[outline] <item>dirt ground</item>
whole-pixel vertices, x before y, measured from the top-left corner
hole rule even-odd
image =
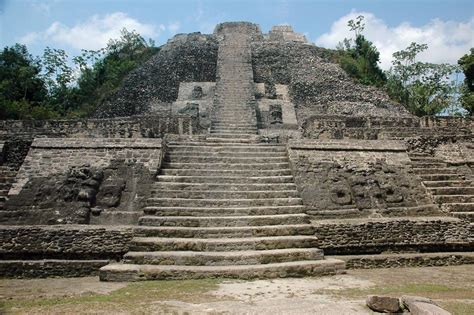
[[[404,294],[429,297],[454,314],[474,314],[474,265],[464,266],[417,268],[350,270],[344,275],[315,278],[293,278],[249,281],[221,280],[152,281],[133,283],[114,283],[100,282],[97,277],[37,279],[25,280],[6,279],[0,280],[0,313],[13,314],[256,314],[372,314],[365,304],[365,297],[369,294],[382,294],[394,296],[400,296]]]

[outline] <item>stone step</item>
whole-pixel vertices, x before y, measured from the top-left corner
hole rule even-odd
[[[255,125],[249,126],[244,126],[246,127],[240,126],[221,125],[217,126],[215,125],[211,125],[211,130],[215,130],[230,131],[234,130],[239,131],[257,131],[257,127]]]
[[[254,143],[258,141],[257,138],[228,138],[218,137],[214,135],[210,135],[207,137],[207,141],[215,143],[221,143],[219,142],[226,143],[231,143],[229,142],[236,143]]]
[[[175,161],[181,157],[185,156],[188,157],[198,157],[200,158],[204,157],[221,158],[245,158],[244,162],[252,161],[252,158],[255,158],[258,162],[268,158],[271,161],[277,158],[284,159],[288,160],[286,152],[240,152],[214,151],[202,152],[198,151],[184,152],[169,151],[167,154],[167,160]]]
[[[474,195],[434,195],[433,197],[437,203],[473,203],[474,201]]]
[[[447,164],[442,162],[429,162],[431,163],[425,162],[411,162],[411,166],[414,168],[443,168],[447,166]]]
[[[400,253],[375,254],[355,255],[348,255],[326,256],[326,258],[336,258],[345,261],[347,269],[361,269],[384,268],[424,267],[441,266],[449,266],[467,264],[474,264],[474,253],[470,252],[442,252],[420,253],[405,253]]]
[[[226,128],[230,127],[235,128],[248,128],[253,129],[251,128],[256,128],[256,126],[255,124],[247,123],[238,123],[234,122],[228,123],[222,123],[217,121],[213,121],[211,124],[212,127],[219,128],[219,127]]]
[[[432,187],[428,188],[432,194],[437,195],[474,195],[474,187]]]
[[[163,162],[162,168],[168,170],[172,169],[187,170],[227,170],[250,171],[269,171],[276,170],[278,171],[285,170],[285,171],[290,169],[290,165],[288,162],[266,163],[216,163],[215,162],[209,163],[191,163],[169,162]]]
[[[279,191],[296,190],[297,186],[293,183],[279,183],[273,184],[269,183],[259,184],[225,184],[203,183],[163,182],[157,182],[152,184],[152,193],[158,191],[174,190],[187,191],[255,191],[270,191],[275,190]]]
[[[443,163],[445,162],[441,159],[432,157],[433,156],[419,156],[411,157],[410,155],[410,160],[414,162],[419,162],[436,163]]]
[[[314,227],[308,224],[288,225],[283,225],[256,226],[238,227],[165,227],[139,226],[135,228],[135,237],[156,237],[191,238],[243,238],[275,236],[314,235]]]
[[[179,198],[202,199],[229,199],[233,198],[238,199],[249,199],[272,198],[296,198],[300,196],[296,190],[273,190],[251,191],[238,191],[216,190],[199,191],[179,190],[157,190],[153,191],[152,198],[148,198],[153,202],[154,198]]]
[[[192,169],[168,169],[168,168],[160,170],[160,175],[173,176],[225,176],[248,177],[271,176],[287,176],[291,175],[291,171],[289,168],[283,169],[279,169],[277,168],[273,170],[265,169],[255,169],[249,166],[247,170],[243,169],[200,169],[198,168],[194,170]],[[228,168],[224,165],[217,165],[217,167]]]
[[[281,147],[281,145],[270,144],[258,143],[237,143],[230,140],[226,142],[224,141],[220,142],[202,141],[197,139],[193,141],[186,141],[180,142],[172,141],[168,142],[168,147],[191,147],[195,146],[204,148],[209,147],[240,147],[244,148],[265,147]]]
[[[231,138],[246,139],[250,139],[256,136],[256,134],[242,134],[234,133],[236,134],[228,133],[213,133],[211,132],[212,137],[221,138]]]
[[[220,252],[205,252],[183,251],[144,252],[128,252],[124,257],[124,263],[128,264],[171,265],[200,266],[221,266],[244,265],[250,265],[310,260],[319,260],[324,259],[323,250],[314,248],[300,249],[294,249],[259,250]]]
[[[448,204],[443,204],[442,207],[445,210],[451,212],[474,212],[474,203],[450,203]]]
[[[137,225],[139,218],[143,215],[141,211],[110,211],[104,210],[98,215],[91,215],[90,218],[89,224],[92,225]]]
[[[430,188],[445,187],[467,187],[471,186],[472,181],[470,180],[449,180],[445,181],[424,181],[423,183],[426,187]]]
[[[455,217],[465,220],[469,221],[470,222],[474,222],[474,212],[452,212],[451,214]]]
[[[443,181],[456,180],[460,180],[464,178],[465,176],[461,174],[446,174],[440,173],[438,174],[420,174],[419,176],[425,181]]]
[[[298,205],[302,204],[301,198],[293,198],[276,198],[240,199],[236,198],[230,199],[203,199],[181,198],[147,198],[147,206],[158,206],[181,207],[197,206],[202,207],[213,207],[224,206],[228,207],[249,206],[275,206]]]
[[[292,206],[281,206],[241,207],[229,207],[227,208],[219,207],[159,207],[149,206],[144,208],[144,213],[148,215],[171,216],[229,216],[236,215],[234,216],[251,215],[264,215],[287,214],[305,213],[305,207],[300,205],[294,205]]]
[[[274,157],[242,157],[222,156],[217,156],[187,155],[177,155],[169,156],[164,157],[166,162],[170,162],[193,163],[193,162],[200,163],[238,163],[262,163],[266,162],[273,163],[281,163],[288,162],[288,158],[286,156]]]
[[[458,174],[459,171],[455,168],[452,168],[447,167],[443,168],[412,168],[413,172],[416,174],[424,175],[431,174]]]
[[[137,237],[133,238],[130,244],[130,251],[229,251],[252,250],[264,250],[290,248],[316,248],[319,240],[313,236],[304,236],[298,235],[296,236],[277,236],[261,237],[239,238],[220,238],[216,239],[212,238],[208,239],[190,238],[171,238],[149,237]]]
[[[158,182],[175,182],[208,183],[273,183],[293,183],[293,176],[289,175],[281,176],[259,176],[245,177],[245,175],[237,176],[239,175],[233,176],[179,176],[159,175],[156,177]]]
[[[186,145],[178,146],[174,145],[174,146],[169,145],[168,148],[168,152],[175,153],[188,153],[201,152],[205,153],[210,152],[224,152],[247,153],[286,153],[286,148],[283,146],[257,145],[244,145],[246,146],[238,145],[219,146],[201,145],[203,146],[194,145],[184,146]]]
[[[247,226],[262,226],[288,224],[309,224],[309,217],[305,214],[281,214],[279,215],[256,215],[252,216],[248,215],[244,216],[205,216],[201,217],[191,216],[142,216],[139,220],[139,225],[147,226],[196,227],[224,227]]]
[[[411,158],[409,159],[414,158],[425,158],[423,157],[430,158],[434,156],[432,155],[427,153],[417,152],[410,152],[409,154],[408,152],[408,156]]]
[[[229,126],[230,125],[234,123],[235,124],[250,124],[256,126],[256,119],[252,119],[236,118],[222,118],[218,120],[221,124]]]
[[[250,129],[252,130],[246,129],[232,129],[216,128],[212,128],[210,131],[211,134],[234,134],[232,135],[239,134],[257,134],[257,129]]]
[[[331,275],[344,273],[345,264],[343,261],[335,259],[313,260],[278,263],[250,265],[218,266],[180,266],[158,265],[115,264],[110,264],[101,268],[99,275],[101,281],[128,281],[151,280],[178,279],[190,279],[213,278],[219,277],[224,278],[251,279],[271,278],[294,277],[316,276]]]

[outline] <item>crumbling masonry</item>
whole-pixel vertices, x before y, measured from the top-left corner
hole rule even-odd
[[[105,281],[226,277],[246,279],[337,274],[348,268],[396,267],[465,264],[474,262],[473,245],[474,192],[472,167],[474,163],[473,124],[469,118],[441,117],[414,117],[379,90],[356,83],[327,58],[329,51],[313,46],[288,26],[275,27],[264,35],[258,25],[245,22],[219,23],[212,35],[178,34],[143,66],[133,71],[113,98],[97,110],[96,118],[82,121],[0,121],[1,180],[0,201],[0,276],[9,277],[79,276],[97,274]]]

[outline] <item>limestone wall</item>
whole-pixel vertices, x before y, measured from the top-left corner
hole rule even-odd
[[[394,117],[372,116],[332,115],[316,115],[308,118],[303,124],[303,133],[304,137],[315,139],[402,139],[416,136],[455,135],[459,137],[471,137],[474,126],[471,119],[459,117],[435,117],[431,116],[421,117]]]
[[[29,152],[17,176],[16,182],[10,190],[9,195],[15,195],[19,193],[24,185],[32,178],[39,177],[46,177],[56,174],[66,172],[71,166],[87,164],[96,167],[106,167],[114,160],[122,160],[126,162],[137,163],[141,163],[152,173],[156,173],[160,166],[162,151],[162,139],[122,139],[100,138],[67,138],[63,139],[55,138],[38,138],[33,141]]]
[[[0,228],[0,256],[4,259],[111,259],[120,259],[122,255],[128,251],[128,247],[133,235],[133,229],[130,227],[116,227],[110,228],[102,226],[80,225],[27,226],[8,226],[2,225]]]
[[[289,156],[295,179],[296,184],[309,214],[317,214],[363,216],[384,216],[407,215],[407,207],[418,207],[432,204],[418,176],[412,174],[409,165],[409,160],[404,143],[400,141],[335,140],[295,140],[288,142]],[[430,206],[426,208],[417,208],[412,215],[425,215],[433,211],[437,212],[436,207]]]
[[[153,177],[160,168],[164,150],[161,139],[142,138],[130,139],[98,138],[37,138],[33,142],[26,158],[20,169],[10,190],[4,210],[0,211],[0,224],[56,224],[75,223],[82,224],[89,223],[91,214],[96,216],[104,211],[110,213],[102,217],[111,219],[115,217],[109,212],[118,212],[123,219],[120,224],[134,224],[137,217],[136,212],[141,210],[149,194]],[[106,222],[102,219],[101,224],[118,224]]]
[[[165,133],[184,134],[192,135],[199,132],[199,122],[198,118],[187,115],[179,115],[157,115],[137,116],[108,119],[61,120],[6,120],[0,121],[0,139],[32,139],[36,137],[68,137],[81,138],[85,137],[98,138],[104,137],[109,138],[155,138],[162,137]]]
[[[431,252],[462,250],[473,250],[473,245],[468,222],[446,217],[422,218],[411,218],[372,219],[321,220],[314,223],[315,234],[318,238],[319,248],[324,249],[325,254],[357,254],[380,253],[388,251],[408,251]]]

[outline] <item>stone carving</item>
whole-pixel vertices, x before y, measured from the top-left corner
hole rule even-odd
[[[203,90],[201,86],[195,86],[192,91],[191,97],[193,98],[191,99],[195,99],[197,100],[202,99],[203,95]]]
[[[274,104],[276,105],[271,105],[269,106],[270,120],[270,124],[282,124],[283,120],[282,107],[281,105],[278,105]]]

